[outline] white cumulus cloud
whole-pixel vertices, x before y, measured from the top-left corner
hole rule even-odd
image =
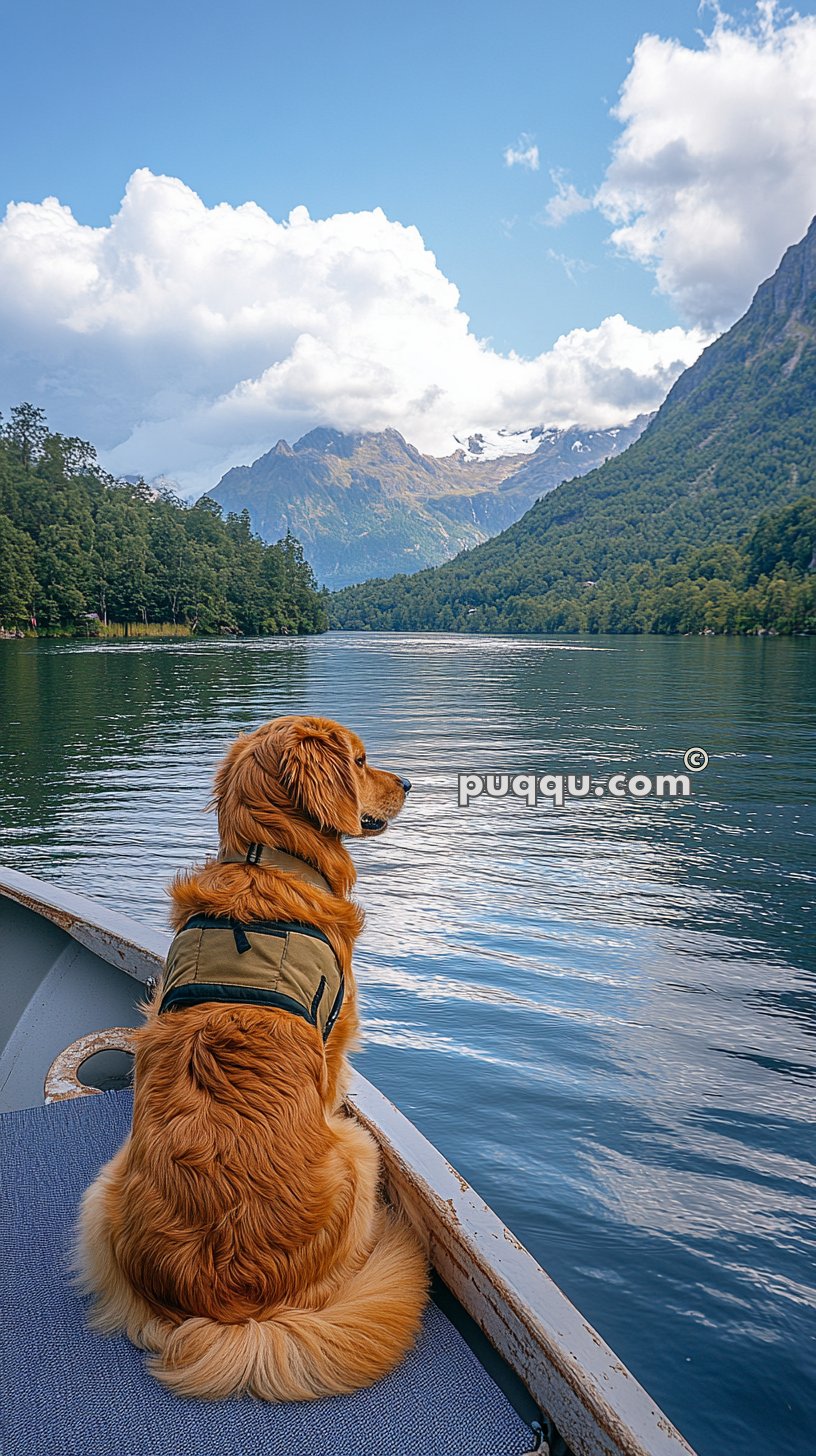
[[[535,171],[539,170],[540,163],[538,146],[528,134],[523,133],[514,146],[508,146],[503,153],[505,165],[509,167],[518,165],[528,170]]]
[[[390,221],[380,209],[313,220],[302,206],[279,223],[254,203],[208,207],[182,181],[140,170],[131,178],[120,208],[107,226],[86,227],[56,200],[11,205],[0,227],[0,400],[7,406],[25,398],[47,409],[53,427],[93,440],[106,467],[117,473],[168,474],[189,491],[211,488],[229,465],[250,461],[284,435],[291,440],[319,423],[361,430],[394,426],[425,451],[443,454],[473,430],[546,424],[608,426],[657,406],[680,371],[696,357],[707,338],[700,330],[676,327],[649,334],[614,316],[592,329],[575,329],[534,359],[497,351],[471,331],[455,285],[443,275],[417,228]]]
[[[654,271],[659,289],[673,300],[683,318],[710,330],[728,326],[743,312],[759,282],[774,271],[786,247],[803,236],[816,209],[816,20],[760,3],[751,22],[740,26],[717,9],[712,31],[696,49],[650,34],[639,40],[615,113],[623,128],[595,203],[615,223],[612,239],[619,249]]]

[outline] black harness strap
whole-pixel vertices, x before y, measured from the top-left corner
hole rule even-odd
[[[311,1009],[285,994],[262,989],[212,983],[185,984],[170,991],[161,1003],[160,1013],[183,1009],[206,1002],[250,1004],[281,1009],[295,1015],[316,1026],[316,1008],[325,989],[325,978]],[[342,987],[337,999],[337,1009],[332,1008],[326,1030],[327,1037],[342,1003]]]
[[[249,947],[243,947],[238,940],[238,934],[242,932],[245,939],[248,930],[255,934],[265,934],[283,937],[290,933],[302,934],[321,940],[331,949],[331,943],[327,935],[316,927],[297,922],[279,921],[262,921],[242,922],[229,917],[217,917],[198,914],[193,916],[185,922],[183,929],[209,929],[232,930],[236,937],[236,944],[239,952]]]

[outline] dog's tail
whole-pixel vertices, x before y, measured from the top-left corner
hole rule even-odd
[[[167,1336],[149,1362],[152,1375],[181,1396],[218,1399],[249,1392],[264,1400],[295,1401],[351,1392],[370,1384],[395,1367],[411,1347],[418,1332],[427,1295],[426,1261],[413,1234],[403,1221],[387,1213],[379,1240],[361,1268],[318,1310],[281,1307],[265,1319],[225,1325],[202,1317],[191,1317],[174,1327],[162,1325]]]

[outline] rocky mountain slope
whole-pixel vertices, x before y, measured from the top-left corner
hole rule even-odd
[[[541,427],[525,433],[525,453],[498,454],[477,434],[450,456],[439,458],[422,454],[396,430],[347,434],[328,428],[314,429],[291,446],[284,439],[252,465],[231,469],[210,494],[227,512],[248,509],[253,527],[268,541],[278,540],[289,530],[298,537],[320,582],[335,587],[397,572],[410,572],[443,561],[499,532],[565,478],[583,473],[624,448],[641,433],[649,418],[643,415],[630,424],[608,430],[552,429]],[[508,447],[518,443],[508,434]]]

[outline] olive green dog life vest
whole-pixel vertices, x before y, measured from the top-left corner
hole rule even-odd
[[[178,1010],[205,1002],[224,1002],[280,1008],[316,1026],[325,1042],[341,1010],[344,992],[344,976],[327,936],[317,928],[295,922],[267,921],[244,923],[227,918],[194,915],[171,942],[162,987],[160,1013]]]

